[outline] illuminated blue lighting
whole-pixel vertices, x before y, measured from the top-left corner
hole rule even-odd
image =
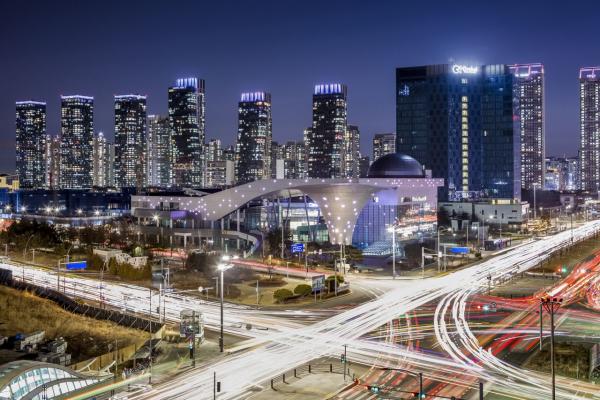
[[[76,95],[68,95],[66,96],[61,96],[61,99],[64,100],[73,100],[71,99],[78,100],[86,100],[93,101],[94,99],[95,98],[90,96]]]
[[[321,84],[315,85],[314,92],[315,95],[339,94],[341,94],[345,92],[345,85],[338,83],[331,83],[327,84]]]
[[[198,89],[198,78],[192,77],[188,78],[181,78],[176,80],[176,85],[174,85],[178,88],[193,88]]]
[[[41,105],[45,106],[46,104],[46,102],[31,101],[31,100],[29,101],[18,101],[17,100],[16,105]]]
[[[114,96],[115,100],[119,100],[124,99],[126,100],[131,99],[142,100],[146,100],[147,97],[143,95],[138,95],[130,94],[128,95],[116,95]]]
[[[246,102],[265,101],[269,101],[269,96],[270,95],[265,92],[246,92],[241,94],[241,102]]]

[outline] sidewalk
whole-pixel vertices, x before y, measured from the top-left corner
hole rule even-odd
[[[332,396],[336,392],[351,383],[351,377],[347,376],[345,382],[343,374],[333,373],[314,373],[300,377],[298,380],[292,377],[288,379],[288,383],[278,383],[274,390],[268,386],[261,392],[251,396],[247,399],[258,400],[309,400],[326,399]]]

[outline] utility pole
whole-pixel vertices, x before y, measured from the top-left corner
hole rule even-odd
[[[425,249],[423,245],[421,248],[421,264],[422,274],[422,278],[424,278],[424,272],[425,258],[424,253]]]
[[[348,345],[344,344],[344,361],[343,365],[344,371],[344,381],[346,380],[346,376],[347,356],[347,346]]]
[[[220,282],[220,323],[221,321],[220,328],[220,336],[219,340],[220,352],[222,353],[224,350],[224,330],[223,326],[224,320],[224,313],[223,309],[224,303],[224,271],[225,270],[221,269]]]
[[[554,324],[554,316],[560,307],[563,299],[554,297],[547,296],[540,299],[541,305],[542,303],[544,309],[550,314],[551,334],[551,364],[552,386],[552,400],[556,400],[555,375],[555,364],[554,333],[555,329]]]
[[[423,386],[423,376],[422,372],[419,372],[418,377],[419,375],[419,399],[421,399],[424,397]]]
[[[395,279],[396,275],[395,269],[395,265],[396,245],[396,231],[394,226],[392,226],[392,231],[391,229],[392,235],[392,269],[393,279]]]
[[[484,400],[483,381],[479,381],[479,400]]]
[[[149,368],[149,378],[148,383],[151,384],[152,370],[152,342],[153,338],[152,329],[152,290],[150,287],[149,292],[149,331],[150,335],[149,348],[149,357],[150,361]]]
[[[540,329],[539,348],[540,352],[542,350],[543,340],[543,308],[542,303],[541,301],[539,305],[539,309],[540,321],[539,319],[540,325]]]

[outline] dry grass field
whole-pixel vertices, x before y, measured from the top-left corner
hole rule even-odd
[[[126,328],[111,322],[98,320],[70,313],[62,309],[52,301],[40,298],[30,293],[0,286],[0,335],[11,336],[17,333],[29,333],[35,331],[44,330],[48,339],[63,337],[68,341],[68,352],[72,354],[72,361],[75,362],[87,359],[105,353],[114,347],[115,340],[118,340],[118,347],[121,348],[134,343],[142,344],[148,338],[148,334],[139,330]]]

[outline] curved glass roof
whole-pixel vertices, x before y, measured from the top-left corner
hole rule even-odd
[[[55,398],[81,389],[98,383],[111,376],[88,376],[59,365],[32,361],[21,360],[5,364],[0,367],[0,400],[14,400],[27,399],[38,400]]]

